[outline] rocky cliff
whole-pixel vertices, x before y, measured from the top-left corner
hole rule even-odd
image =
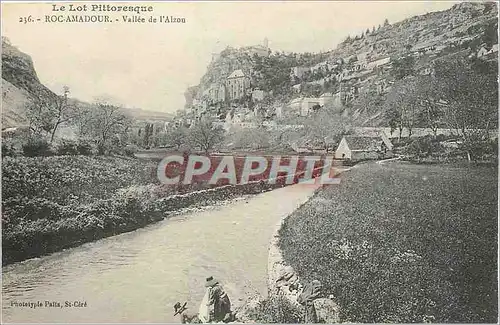
[[[396,23],[383,22],[378,26],[366,26],[366,30],[359,35],[346,35],[346,39],[334,49],[325,53],[282,53],[275,51],[268,57],[249,54],[246,48],[238,49],[228,48],[220,53],[209,65],[197,88],[196,94],[186,102],[186,107],[193,106],[193,98],[203,101],[204,92],[213,85],[223,83],[233,71],[240,69],[251,79],[250,90],[263,89],[269,95],[266,102],[267,106],[281,106],[296,97],[318,97],[323,93],[342,93],[350,105],[346,105],[345,114],[350,114],[359,125],[388,126],[383,113],[373,102],[383,99],[393,82],[393,62],[410,55],[415,58],[415,73],[424,74],[435,60],[461,52],[467,55],[476,55],[482,46],[490,47],[498,43],[497,28],[498,7],[496,3],[459,3],[447,10],[412,17]],[[356,99],[366,93],[381,95],[370,98],[361,98],[362,102],[357,106],[371,106],[361,109],[355,105]],[[202,110],[211,110],[208,102]],[[225,102],[222,106],[229,106],[233,104]]]
[[[24,108],[31,101],[36,98],[48,98],[56,96],[53,92],[43,85],[38,78],[31,57],[15,48],[6,37],[2,37],[2,105],[3,109],[2,116],[2,128],[16,127],[26,123]]]
[[[346,57],[366,53],[369,57],[400,56],[409,51],[421,49],[427,46],[451,44],[462,41],[470,41],[479,38],[489,24],[497,25],[498,6],[494,2],[474,3],[463,2],[455,5],[450,9],[412,17],[396,23],[376,26],[366,26],[367,31],[360,35],[351,35],[336,48],[329,53],[331,57]],[[475,48],[480,44],[469,44]]]
[[[253,69],[254,65],[254,61],[250,55],[246,52],[241,50],[228,47],[220,53],[220,55],[209,64],[206,74],[201,78],[196,97],[201,97],[203,91],[209,88],[211,84],[224,83],[225,79],[234,71],[240,69],[248,76]]]
[[[2,129],[23,126],[27,124],[25,113],[25,109],[28,104],[37,98],[46,99],[54,98],[57,95],[39,81],[31,56],[22,52],[11,44],[10,40],[2,36]],[[172,114],[164,112],[149,111],[138,108],[122,108],[126,113],[138,121],[152,122],[167,121],[172,118]],[[83,107],[92,105],[76,99],[71,99],[72,104]]]

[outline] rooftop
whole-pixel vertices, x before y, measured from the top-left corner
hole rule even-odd
[[[344,137],[347,142],[348,146],[350,150],[366,150],[373,149],[377,148],[382,141],[383,140],[379,137],[373,137],[353,136],[346,136]]]
[[[245,77],[245,76],[244,72],[240,69],[233,71],[229,77],[227,78],[234,78]]]

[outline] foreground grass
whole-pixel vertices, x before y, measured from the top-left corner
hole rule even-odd
[[[42,198],[59,204],[82,203],[90,202],[96,199],[105,199],[113,195],[118,189],[136,185],[145,185],[151,183],[158,183],[156,175],[156,163],[148,161],[122,157],[92,156],[53,156],[32,158],[26,157],[5,157],[2,161],[2,187],[3,199],[23,198],[28,199]]]
[[[341,317],[346,322],[497,322],[497,168],[457,168],[442,166],[422,166],[400,163],[386,165],[363,164],[344,174],[341,184],[326,188],[287,219],[281,230],[280,244],[286,261],[294,267],[305,280],[319,279],[328,291],[336,296],[342,309]]]

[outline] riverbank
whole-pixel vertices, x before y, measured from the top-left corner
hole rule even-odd
[[[156,176],[156,166],[155,162],[116,157],[61,156],[42,158],[15,158],[7,157],[2,160],[3,166],[2,185],[3,195],[2,242],[3,254],[2,261],[3,265],[77,246],[87,242],[135,230],[168,217],[174,212],[187,207],[206,206],[221,201],[248,194],[255,194],[281,187],[281,178],[273,185],[266,182],[255,182],[243,185],[231,185],[208,189],[195,190],[199,188],[203,188],[203,184],[187,188],[173,188],[159,185]]]
[[[278,245],[279,235],[278,233],[284,221],[290,214],[286,214],[281,216],[278,223],[274,227],[271,240],[269,244],[269,249],[267,261],[267,296],[254,296],[249,298],[247,303],[237,314],[238,321],[245,323],[298,323],[303,321],[303,309],[296,301],[297,295],[283,296],[278,296],[277,292],[276,281],[285,269],[286,265]],[[297,204],[297,210],[319,191],[321,188],[320,186],[309,195],[305,197]]]
[[[246,302],[248,297],[259,296],[265,297],[267,293],[267,271],[268,251],[273,229],[282,216],[289,215],[314,191],[314,187],[307,185],[293,185],[232,200],[229,204],[212,206],[184,213],[174,212],[166,219],[131,232],[123,233],[44,256],[5,266],[2,270],[3,313],[5,322],[14,323],[42,322],[47,323],[110,323],[123,322],[146,323],[174,323],[180,320],[173,314],[172,306],[178,301],[187,302],[188,312],[196,312],[205,292],[204,282],[207,276],[213,276],[221,281],[236,311]],[[83,309],[22,308],[12,307],[11,302],[40,300],[61,301],[68,300],[85,300],[89,305]]]
[[[247,323],[300,323],[304,321],[304,308],[297,301],[298,296],[305,282],[301,279],[297,273],[285,260],[279,245],[280,237],[280,231],[284,224],[285,220],[300,210],[313,198],[324,190],[324,186],[318,186],[314,191],[301,202],[297,206],[296,210],[290,214],[283,215],[273,229],[273,233],[269,246],[267,265],[267,297],[259,296],[250,297],[248,302],[238,314],[238,320]],[[287,277],[296,277],[299,283],[299,289],[291,291],[282,291],[278,286],[278,279],[287,273]],[[326,313],[319,312],[327,323],[339,323],[339,318],[340,308],[336,303],[334,298],[331,305],[335,306],[334,313],[330,310]],[[336,173],[337,176],[355,167],[347,167],[349,168],[338,169]]]
[[[354,171],[344,174],[340,185],[326,187],[286,219],[279,232],[278,244],[284,259],[304,281],[321,280],[326,292],[335,296],[340,307],[340,321],[345,322],[485,322],[495,322],[497,313],[496,243],[497,225],[497,170],[484,167],[464,168],[441,165],[414,165],[409,163],[387,162],[383,164],[366,163],[357,165]]]
[[[420,158],[401,156],[399,160],[404,161],[417,165],[442,165],[460,167],[493,167],[498,166],[498,161],[497,157],[493,157],[490,159],[483,160],[469,161],[465,158],[461,158],[451,159],[447,157],[430,157]]]

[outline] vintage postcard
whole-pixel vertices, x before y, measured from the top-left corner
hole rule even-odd
[[[40,2],[3,1],[1,11],[2,129],[1,133],[2,323],[498,323],[498,3],[446,1],[272,1],[100,2],[80,1]]]

